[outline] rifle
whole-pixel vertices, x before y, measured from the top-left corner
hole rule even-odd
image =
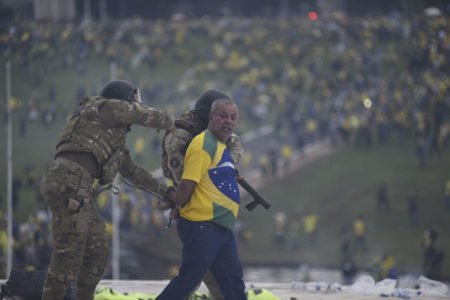
[[[254,199],[254,200],[246,205],[247,210],[251,211],[259,204],[263,206],[266,210],[270,208],[271,204],[268,202],[260,195],[258,193],[245,179],[238,179],[236,178],[239,185],[247,191]],[[235,171],[237,178],[239,175],[239,173],[237,169]]]

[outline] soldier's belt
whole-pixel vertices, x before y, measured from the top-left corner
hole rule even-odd
[[[80,180],[79,184],[85,186],[89,186],[87,187],[93,188],[93,184],[95,183],[95,178],[93,178],[87,170],[79,165],[75,162],[70,160],[63,157],[59,157],[53,162],[55,167],[62,167],[79,176]]]

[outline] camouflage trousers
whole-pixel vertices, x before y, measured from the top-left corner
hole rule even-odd
[[[87,300],[94,299],[94,293],[97,285],[103,276],[109,255],[109,241],[106,234],[105,222],[100,216],[93,202],[96,195],[93,185],[94,180],[85,169],[68,160],[59,158],[52,163],[41,184],[41,191],[52,213],[53,252],[44,285],[42,300],[59,300],[63,299],[70,285],[76,280],[76,291],[77,299]]]

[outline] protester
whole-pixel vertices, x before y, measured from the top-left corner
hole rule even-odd
[[[41,183],[41,191],[52,213],[53,253],[43,288],[42,299],[46,300],[63,298],[72,282],[77,278],[77,299],[94,299],[95,288],[105,272],[109,251],[109,241],[105,228],[105,222],[99,215],[94,203],[97,194],[96,183],[107,188],[113,188],[112,182],[118,172],[136,186],[173,199],[174,193],[169,194],[168,187],[160,183],[149,173],[133,161],[125,142],[126,135],[132,124],[136,124],[157,129],[175,130],[173,119],[167,114],[152,108],[145,107],[140,103],[139,90],[134,88],[131,83],[121,80],[112,80],[103,87],[101,95],[82,99],[79,106],[67,123],[57,143],[55,158]]]
[[[437,242],[438,237],[437,232],[433,229],[429,229],[424,232],[423,249],[423,273],[427,278],[435,280],[443,280],[442,276],[443,266],[445,255],[443,251],[438,247]]]
[[[376,210],[378,214],[380,214],[384,212],[388,214],[390,211],[390,200],[387,192],[387,188],[386,183],[382,182],[378,185],[376,193]]]
[[[209,117],[209,124],[207,129],[195,137],[189,145],[186,154],[183,175],[176,192],[176,206],[175,211],[179,211],[179,217],[177,223],[177,229],[183,245],[182,261],[178,276],[175,276],[157,298],[171,300],[182,299],[188,295],[202,279],[207,270],[211,270],[221,290],[225,299],[246,299],[242,268],[238,255],[236,242],[233,231],[239,207],[239,190],[235,176],[235,168],[230,154],[225,144],[232,134],[238,119],[238,108],[231,99],[219,99],[213,103]]]
[[[306,244],[309,246],[314,246],[316,245],[319,233],[318,230],[319,215],[314,211],[309,211],[302,219],[303,227],[306,239]]]
[[[273,242],[274,246],[282,248],[284,247],[286,241],[287,225],[287,217],[286,213],[282,211],[279,211],[274,214],[273,218],[274,222],[273,227]]]
[[[366,222],[364,216],[360,216],[353,220],[353,229],[355,237],[355,251],[360,250],[364,251],[362,252],[367,252],[368,250],[367,242],[366,237]]]
[[[162,152],[161,161],[164,176],[172,180],[177,187],[181,179],[184,166],[184,158],[188,145],[194,137],[202,132],[208,127],[209,119],[212,103],[219,99],[230,99],[230,97],[220,90],[211,89],[202,93],[196,102],[193,110],[188,111],[181,115],[179,119],[175,120],[175,124],[177,128],[177,133],[168,132],[165,136],[162,143]],[[232,134],[230,138],[225,142],[234,164],[238,164],[243,154],[243,150],[238,135]],[[220,289],[215,280],[213,275],[208,270],[203,279],[210,293],[211,299],[223,299]],[[164,205],[160,207],[163,209],[169,207]]]

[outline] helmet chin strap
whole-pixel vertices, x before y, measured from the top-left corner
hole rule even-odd
[[[142,102],[140,94],[140,90],[136,88],[134,91],[134,97],[136,101],[140,104],[142,104]]]
[[[137,88],[133,90],[133,93],[130,97],[129,101],[134,101],[140,104],[142,104],[142,102],[139,89]]]

